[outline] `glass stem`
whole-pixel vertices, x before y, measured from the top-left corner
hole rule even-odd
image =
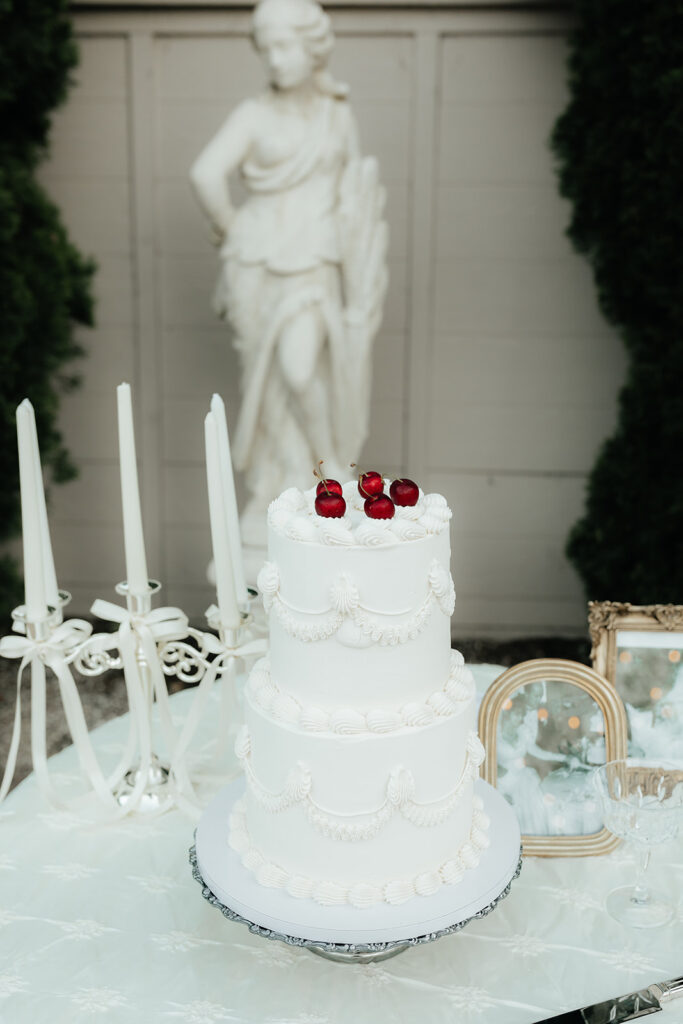
[[[648,902],[650,898],[649,890],[645,882],[645,875],[649,864],[651,849],[648,845],[644,845],[640,848],[638,869],[633,892],[632,901],[640,904],[644,904]]]

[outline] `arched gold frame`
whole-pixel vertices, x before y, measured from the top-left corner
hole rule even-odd
[[[486,750],[486,758],[481,767],[481,774],[484,780],[495,787],[497,780],[497,731],[499,715],[506,701],[518,690],[534,682],[551,681],[568,682],[588,693],[601,710],[604,719],[606,755],[608,761],[627,757],[627,718],[625,708],[613,685],[591,668],[579,663],[562,659],[534,659],[509,668],[498,677],[486,692],[479,711],[479,734]],[[522,836],[524,854],[534,856],[588,856],[608,853],[617,846],[620,840],[603,827],[601,831],[585,836]]]

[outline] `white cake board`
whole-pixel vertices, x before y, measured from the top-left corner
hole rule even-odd
[[[519,827],[513,809],[497,791],[481,780],[475,781],[475,793],[482,799],[485,813],[490,817],[490,846],[484,851],[478,867],[467,871],[461,884],[443,886],[432,896],[418,896],[398,906],[382,904],[366,908],[323,906],[310,899],[300,899],[290,896],[285,890],[262,887],[242,864],[239,856],[228,844],[229,818],[233,805],[244,792],[245,779],[242,775],[221,791],[203,813],[196,832],[196,860],[201,880],[222,905],[252,923],[280,935],[329,944],[363,946],[372,943],[393,943],[451,929],[491,906],[509,885],[518,870],[521,840]]]

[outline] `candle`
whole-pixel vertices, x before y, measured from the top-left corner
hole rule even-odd
[[[215,570],[218,606],[220,615],[220,625],[227,629],[239,628],[240,620],[231,561],[220,466],[219,433],[214,413],[206,414],[205,424],[206,465],[211,531]]]
[[[19,406],[16,413],[20,483],[26,619],[33,622],[46,618],[47,610],[45,594],[40,520],[36,486],[37,472],[31,433],[31,417],[28,400],[24,400]]]
[[[55,609],[59,607],[59,595],[52,549],[47,512],[41,464],[34,409],[31,403],[26,399],[28,409],[34,462],[36,473],[36,490],[41,539],[44,586],[47,605]]]
[[[126,572],[129,594],[140,595],[148,593],[148,578],[140,504],[130,384],[122,383],[117,388],[118,431]]]
[[[236,596],[238,604],[244,611],[248,609],[248,599],[244,571],[238,513],[231,457],[230,446],[224,403],[220,395],[214,393],[211,402],[211,409],[216,422],[218,438],[218,447],[229,545]]]

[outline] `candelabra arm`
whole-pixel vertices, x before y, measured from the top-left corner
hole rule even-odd
[[[172,775],[177,761],[182,759],[194,736],[206,708],[214,683],[220,682],[220,699],[216,756],[220,757],[232,732],[236,731],[238,712],[236,688],[237,666],[249,658],[265,653],[266,643],[265,639],[247,640],[250,617],[243,613],[241,625],[238,629],[225,629],[220,625],[218,609],[212,605],[206,614],[209,622],[220,635],[192,629],[190,635],[196,646],[183,642],[170,642],[160,648],[160,659],[166,673],[175,675],[182,680],[199,684],[171,761]]]

